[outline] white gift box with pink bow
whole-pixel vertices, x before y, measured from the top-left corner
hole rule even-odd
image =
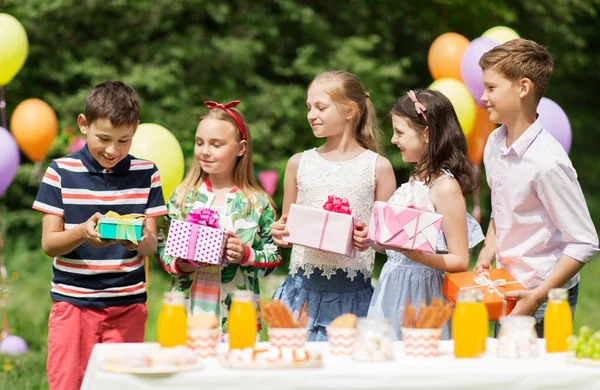
[[[429,188],[422,183],[416,181],[403,184],[394,194],[387,203],[378,201],[375,202],[369,226],[369,236],[372,241],[388,246],[426,252],[435,253],[438,238],[441,230],[443,217],[436,213],[429,197]]]
[[[328,252],[331,252],[353,257],[355,256],[355,252],[353,240],[354,222],[347,199],[340,198],[330,195],[322,210],[315,208],[294,204],[291,204],[285,229],[289,232],[289,236],[285,239],[290,243],[296,244]]]

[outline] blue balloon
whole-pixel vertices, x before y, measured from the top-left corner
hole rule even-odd
[[[13,180],[16,174],[20,159],[19,149],[15,140],[11,134],[7,130],[0,126],[0,196],[3,196],[6,190]]]

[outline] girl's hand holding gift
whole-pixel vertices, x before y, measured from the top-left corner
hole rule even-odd
[[[284,237],[289,236],[289,232],[286,229],[287,215],[283,215],[279,220],[272,223],[270,227],[271,231],[271,235],[273,240],[275,244],[281,247],[291,247],[290,243],[284,240]]]
[[[485,243],[478,256],[478,259],[475,266],[475,271],[480,272],[490,269],[493,261],[494,255],[494,250],[487,250]]]
[[[368,234],[368,225],[361,221],[356,221],[354,228],[353,237],[354,245],[356,250],[362,252],[370,248],[371,241]]]
[[[228,231],[228,237],[226,241],[226,248],[227,262],[236,264],[240,263],[244,256],[246,252],[246,244],[244,244],[234,232]]]

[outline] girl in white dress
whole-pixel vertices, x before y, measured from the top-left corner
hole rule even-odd
[[[353,313],[359,316],[366,316],[373,291],[371,277],[374,261],[374,252],[369,246],[365,221],[369,221],[375,199],[387,201],[397,186],[390,161],[378,154],[381,149],[380,134],[373,105],[359,78],[351,73],[340,71],[328,71],[318,75],[309,86],[307,94],[308,121],[316,137],[326,139],[322,146],[292,156],[287,165],[284,181],[284,196],[282,218],[270,226],[273,239],[278,245],[287,247],[285,225],[289,208],[292,203],[321,209],[329,194],[348,199],[353,215],[357,221],[354,233],[355,246],[358,251],[355,258],[337,254],[323,252],[300,246],[293,246],[290,264],[290,274],[274,294],[274,299],[279,299],[293,311],[299,310],[304,302],[308,302],[309,322],[308,320],[309,341],[323,341],[327,339],[326,328],[333,319],[342,314]]]

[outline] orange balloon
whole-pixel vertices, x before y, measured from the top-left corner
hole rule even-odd
[[[10,123],[10,129],[20,149],[31,161],[36,162],[41,160],[46,156],[58,134],[58,122],[57,117],[53,109],[45,102],[39,99],[27,99],[20,103],[16,108],[12,115]]]
[[[468,39],[461,35],[456,33],[444,33],[435,39],[431,45],[428,55],[428,66],[431,74],[434,80],[442,78],[452,78],[461,81],[461,61],[463,55],[470,43]]]
[[[485,145],[489,135],[496,127],[494,123],[490,121],[488,111],[484,108],[477,105],[476,110],[476,118],[472,129],[467,138],[467,150],[469,159],[474,165],[478,165],[482,162]]]

